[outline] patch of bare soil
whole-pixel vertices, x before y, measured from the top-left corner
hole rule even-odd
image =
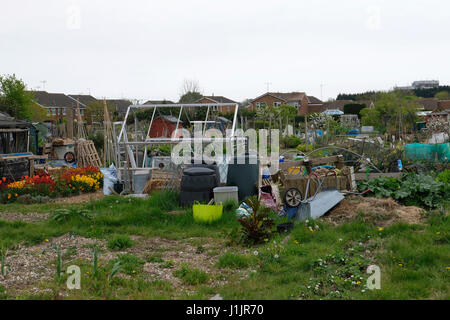
[[[64,265],[67,266],[67,262],[79,259],[91,260],[91,257],[89,245],[97,244],[100,249],[104,249],[104,243],[95,239],[91,239],[67,234],[60,237],[52,239],[52,242],[44,242],[38,245],[28,247],[19,245],[17,249],[13,251],[9,251],[6,257],[7,273],[5,276],[0,275],[0,285],[7,290],[9,295],[19,294],[25,291],[31,293],[36,293],[40,292],[39,283],[53,280],[56,273],[56,264],[54,264],[57,258],[57,253],[54,247],[58,245],[63,255]],[[99,250],[99,259],[110,259],[116,256],[104,250]],[[65,256],[70,252],[70,257]]]
[[[6,258],[8,269],[6,276],[0,275],[0,284],[10,296],[16,296],[24,294],[36,294],[48,292],[45,283],[55,279],[57,254],[54,245],[59,245],[63,258],[63,269],[72,264],[77,264],[77,261],[84,260],[88,263],[92,263],[91,248],[95,243],[98,247],[98,262],[103,264],[121,254],[129,253],[137,256],[146,261],[144,268],[144,277],[150,280],[161,280],[170,282],[173,286],[181,291],[189,292],[190,286],[182,283],[180,279],[174,276],[173,272],[181,267],[184,262],[190,267],[205,271],[210,277],[209,286],[216,287],[226,283],[224,274],[238,274],[242,279],[248,276],[248,270],[219,270],[215,265],[220,255],[224,253],[223,249],[224,245],[220,240],[205,238],[192,238],[180,240],[172,240],[161,238],[147,238],[139,236],[130,236],[136,244],[130,248],[120,251],[110,251],[106,248],[105,241],[67,234],[47,242],[32,246],[19,245],[16,249],[9,251]],[[149,262],[149,256],[159,255],[162,261],[156,262]],[[118,273],[118,277],[132,278],[134,277]],[[248,253],[246,249],[241,253]],[[66,295],[60,291],[60,295]]]
[[[89,202],[91,198],[93,200],[98,200],[104,197],[103,190],[101,189],[99,190],[98,190],[94,193],[87,193],[75,196],[62,198],[58,198],[53,201],[55,203],[70,203],[68,204],[76,203],[80,203]]]
[[[147,239],[132,239],[139,243],[126,251],[130,253],[138,256],[145,260],[148,257],[156,254],[160,254],[163,262],[146,262],[144,266],[144,271],[148,274],[150,279],[157,279],[170,282],[175,287],[186,289],[189,287],[182,284],[181,280],[173,275],[173,271],[180,268],[184,262],[191,268],[195,268],[206,272],[212,280],[208,284],[213,287],[223,285],[226,281],[219,276],[220,271],[215,266],[220,255],[224,253],[223,250],[216,250],[218,247],[223,248],[224,244],[218,240],[205,238],[192,238],[180,240],[172,240],[160,238],[149,238]],[[238,273],[243,271],[235,270],[225,270],[228,272]],[[200,245],[195,245],[198,243],[203,243]]]
[[[396,202],[390,198],[385,199],[357,196],[350,196],[341,201],[340,203],[323,217],[324,220],[334,225],[339,225],[353,220],[359,215],[361,215],[365,221],[373,223],[380,226],[388,226],[396,222],[404,222],[410,224],[421,224],[424,210],[418,207],[412,206],[404,206]]]
[[[4,212],[0,213],[0,218],[1,220],[12,221],[33,222],[33,223],[48,219],[50,215],[49,213],[17,213],[7,212]]]

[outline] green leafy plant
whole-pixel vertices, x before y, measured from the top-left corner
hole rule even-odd
[[[272,236],[273,232],[274,223],[274,219],[269,216],[271,209],[262,206],[260,202],[256,196],[246,197],[246,202],[252,210],[251,214],[247,216],[241,216],[238,220],[242,227],[242,236],[241,240],[246,244],[251,245],[257,244],[266,241]]]
[[[114,279],[113,278],[121,269],[122,267],[121,262],[120,260],[116,262],[113,266],[111,272],[109,276],[109,280],[110,282]]]
[[[52,216],[52,219],[58,222],[65,222],[70,220],[76,218],[91,220],[92,216],[90,215],[88,210],[76,208],[70,208],[68,209],[61,209],[55,210],[55,211]]]
[[[447,184],[450,184],[450,169],[446,169],[438,174],[437,179],[439,181],[443,182]]]
[[[408,205],[416,205],[428,208],[435,208],[440,206],[444,201],[450,197],[450,187],[443,182],[435,180],[431,175],[409,173],[400,178],[384,177],[366,181],[361,181],[358,186],[359,191],[363,191],[368,189],[372,190],[365,194],[384,198],[391,197],[403,204]]]

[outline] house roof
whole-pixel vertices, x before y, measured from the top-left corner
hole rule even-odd
[[[146,104],[144,105],[153,104],[175,104],[175,103],[169,100],[149,100],[143,104]]]
[[[267,95],[269,95],[284,101],[287,102],[291,102],[298,101],[302,100],[305,95],[305,93],[303,92],[292,92],[288,93],[274,92],[267,92],[263,94],[252,100],[252,102],[256,101],[258,99]]]
[[[206,98],[213,101],[213,102],[220,103],[238,103],[230,99],[223,96],[218,96],[212,95],[214,96],[204,96],[200,99],[196,101],[198,101],[203,100],[201,99]]]
[[[351,100],[334,100],[336,101],[326,102],[323,104],[325,109],[331,109],[329,110],[336,109],[340,110],[342,111],[345,105],[350,104],[356,103],[355,101]]]
[[[319,99],[313,96],[307,96],[308,102],[312,104],[323,104],[323,102]]]
[[[425,98],[415,101],[419,104],[423,106],[424,110],[427,110],[432,111],[436,109],[437,109],[439,100],[436,98]]]
[[[79,101],[81,105],[85,106],[85,107],[90,103],[97,101],[97,99],[90,95],[84,95],[80,94],[76,95],[72,94],[70,94],[67,96],[75,101]]]
[[[323,104],[325,109],[337,109],[343,111],[345,105],[350,104],[364,104],[367,106],[365,107],[370,107],[373,103],[372,101],[368,100],[355,101],[353,100],[334,100],[336,101],[326,102]]]
[[[72,108],[76,108],[76,99],[75,101],[71,98],[64,94],[60,93],[49,93],[45,91],[30,91],[34,96],[34,101],[38,104],[44,107],[51,107]]]
[[[131,101],[124,99],[106,99],[106,102],[109,104],[114,104],[116,107],[116,111],[119,113],[126,113],[127,109],[132,103]]]

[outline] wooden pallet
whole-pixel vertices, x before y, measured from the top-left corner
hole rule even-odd
[[[93,166],[99,168],[102,166],[101,161],[98,154],[93,141],[89,140],[83,141],[78,141],[76,145],[77,163],[78,167]]]

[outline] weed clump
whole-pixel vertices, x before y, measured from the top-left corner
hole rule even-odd
[[[130,238],[128,235],[117,235],[108,241],[107,246],[110,250],[120,250],[128,248],[130,248],[134,243]]]

